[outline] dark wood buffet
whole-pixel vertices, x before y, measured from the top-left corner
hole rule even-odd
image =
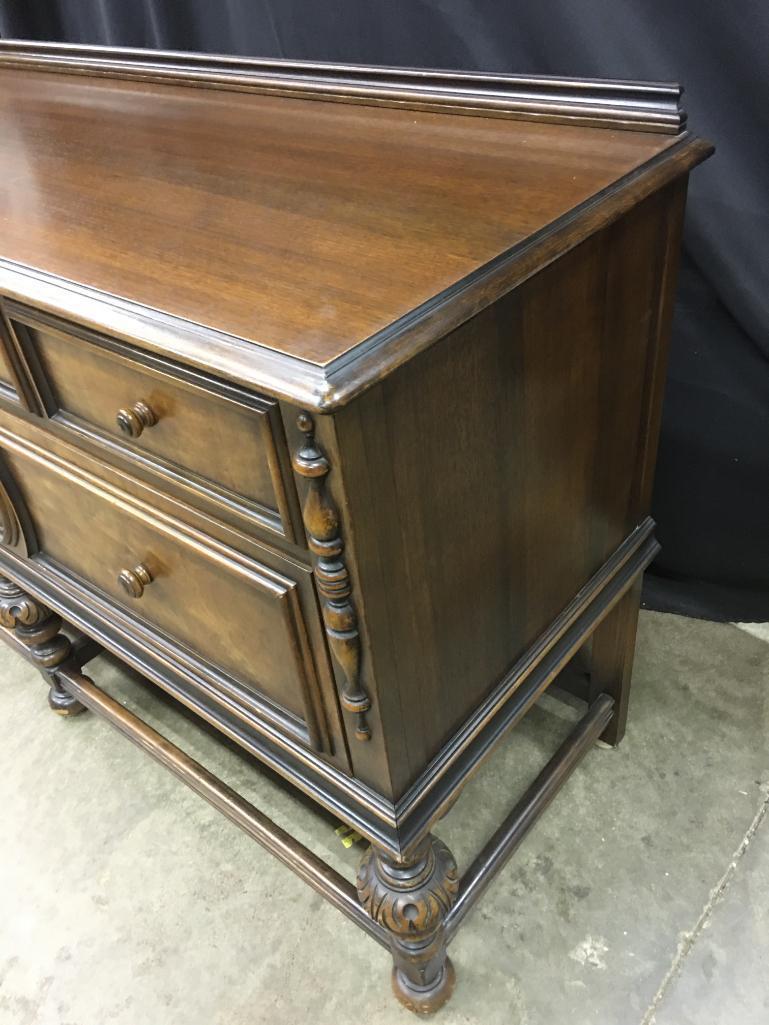
[[[357,67],[6,42],[0,44],[0,305],[0,619],[6,639],[41,669],[56,713],[98,712],[230,817],[393,953],[395,995],[417,1013],[435,1011],[451,994],[455,974],[445,950],[466,914],[596,738],[618,744],[625,729],[642,572],[658,550],[649,509],[688,172],[713,149],[687,132],[678,86]],[[98,686],[82,668],[103,648],[115,654],[369,840],[354,886]],[[575,691],[585,702],[584,718],[461,879],[450,850],[431,832],[483,758],[579,653],[586,664]]]

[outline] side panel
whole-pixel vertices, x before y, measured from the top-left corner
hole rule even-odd
[[[354,529],[354,551],[347,552],[360,589],[359,607],[368,636],[369,679],[388,740],[387,756],[394,795],[402,793],[478,704],[641,519],[647,505],[658,426],[665,339],[685,190],[683,179],[650,198],[481,313],[362,396],[334,418],[344,477],[346,513]]]

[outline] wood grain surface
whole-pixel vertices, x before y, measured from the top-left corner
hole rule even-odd
[[[65,76],[5,68],[0,71],[0,256],[323,366],[617,181],[676,142],[672,136],[341,104],[173,86]]]

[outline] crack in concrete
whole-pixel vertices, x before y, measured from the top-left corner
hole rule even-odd
[[[716,886],[712,891],[697,921],[691,930],[683,933],[677,949],[670,966],[639,1025],[654,1025],[656,1014],[670,986],[681,972],[685,961],[708,922],[715,907],[727,891],[734,877],[739,863],[765,817],[769,811],[769,785],[765,784],[761,787],[766,796],[753,819],[740,844],[733,854],[730,863]]]

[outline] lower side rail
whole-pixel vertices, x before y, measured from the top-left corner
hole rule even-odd
[[[94,684],[92,680],[73,668],[61,667],[56,674],[63,687],[84,706],[104,718],[121,733],[163,765],[283,863],[385,947],[390,947],[386,931],[370,918],[359,903],[354,885],[346,880],[334,869],[262,813],[252,804],[195,760]]]
[[[82,705],[104,718],[121,733],[163,765],[294,872],[383,946],[390,947],[387,931],[370,917],[359,903],[355,886],[211,772],[101,689],[71,661],[56,670],[57,681]],[[453,939],[461,923],[577,766],[587,751],[602,734],[612,717],[614,700],[601,694],[542,770],[461,878],[457,900],[446,919],[447,941]]]
[[[545,766],[461,878],[457,899],[446,919],[447,941],[451,940],[468,913],[506,863],[574,770],[586,753],[601,736],[613,715],[613,699],[606,695],[600,695],[595,701]]]

